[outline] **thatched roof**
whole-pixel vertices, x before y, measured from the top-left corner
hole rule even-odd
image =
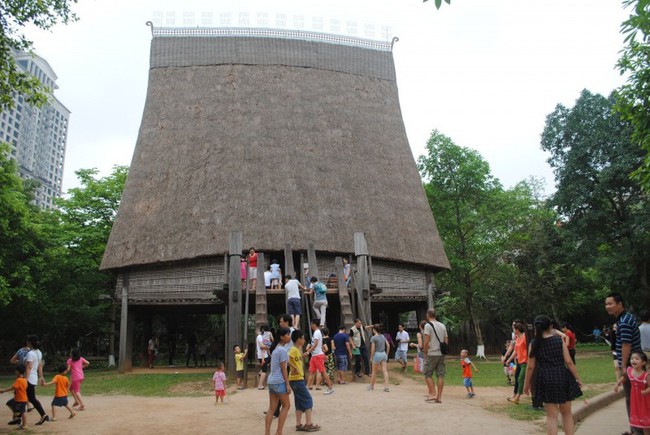
[[[289,242],[295,250],[306,250],[311,241],[319,252],[354,253],[353,233],[365,232],[372,257],[419,264],[440,270],[449,266],[406,136],[400,108],[392,52],[327,43],[270,38],[219,37],[156,37],[152,40],[149,85],[142,122],[122,201],[102,263],[103,270],[221,255],[228,251],[229,233],[241,230],[245,247],[254,246],[261,251],[279,251]]]

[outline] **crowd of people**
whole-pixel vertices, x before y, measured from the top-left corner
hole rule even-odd
[[[321,429],[313,420],[313,392],[324,389],[323,395],[334,394],[334,384],[343,385],[365,375],[369,377],[368,390],[374,391],[379,373],[383,374],[383,392],[391,392],[387,365],[391,347],[396,346],[395,357],[403,373],[408,365],[407,353],[409,348],[416,348],[413,371],[423,375],[427,392],[424,402],[442,404],[449,339],[446,326],[437,319],[435,308],[428,309],[413,343],[403,324],[399,325],[393,342],[391,335],[379,324],[365,325],[358,318],[349,329],[343,324],[331,338],[323,318],[326,314],[322,304],[314,308],[315,316],[309,326],[309,335],[295,328],[301,317],[301,304],[286,303],[290,312],[278,317],[278,329],[274,331],[267,325],[262,325],[255,340],[256,354],[259,366],[257,388],[269,392],[269,403],[265,419],[265,433],[270,434],[273,418],[277,417],[277,434],[281,434],[291,406],[290,395],[294,397],[296,431],[314,432]],[[534,334],[528,335],[529,327],[523,319],[515,319],[512,323],[512,339],[507,341],[502,357],[506,379],[513,384],[513,393],[507,399],[511,404],[520,405],[523,395],[532,395],[532,407],[546,412],[547,434],[556,434],[560,417],[565,435],[574,434],[571,402],[582,395],[582,384],[576,364],[575,335],[569,323],[556,324],[546,315],[537,315],[532,323]],[[74,349],[65,365],[57,367],[55,376],[47,383],[43,373],[44,362],[38,336],[30,335],[11,359],[15,367],[15,382],[0,393],[13,391],[13,398],[6,402],[12,413],[11,425],[27,428],[27,413],[33,409],[40,415],[36,425],[55,420],[57,408],[65,407],[71,419],[86,408],[80,392],[85,370],[91,364]],[[629,434],[650,434],[650,387],[648,383],[647,366],[650,353],[650,312],[640,312],[641,325],[626,309],[623,298],[619,293],[610,293],[605,300],[605,310],[614,318],[613,335],[603,334],[611,339],[616,377],[615,390],[623,387],[630,428]],[[459,360],[467,399],[475,397],[473,373],[479,371],[464,348],[460,353]],[[224,403],[227,381],[223,362],[219,361],[213,377],[216,404]],[[237,377],[237,389],[244,389],[244,367],[248,350],[237,345],[233,348]],[[46,412],[36,395],[36,387],[54,386],[51,415]],[[309,290],[287,274],[284,281],[289,303],[300,290],[316,292],[313,285]],[[148,349],[155,350],[153,339],[148,342]],[[69,405],[68,394],[73,396],[74,403]]]
[[[45,364],[41,350],[39,337],[35,335],[28,335],[25,341],[25,346],[19,349],[12,357],[10,362],[15,365],[15,373],[16,379],[10,387],[0,390],[0,393],[12,391],[15,396],[6,403],[12,413],[12,418],[7,424],[16,425],[22,429],[27,428],[27,413],[33,410],[37,411],[40,418],[34,425],[41,425],[49,421],[56,421],[56,408],[63,407],[68,409],[70,419],[76,416],[75,407],[79,411],[85,410],[85,406],[81,396],[81,385],[84,379],[84,369],[88,367],[90,363],[80,355],[78,350],[73,350],[65,365],[61,365],[56,368],[56,374],[50,382],[45,382],[43,368]],[[36,395],[36,387],[54,385],[54,395],[51,405],[51,418],[46,412]],[[68,393],[71,393],[75,402],[70,406],[68,400]],[[70,372],[70,379],[66,376]]]

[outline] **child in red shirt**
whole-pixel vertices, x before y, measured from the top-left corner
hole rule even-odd
[[[12,425],[20,424],[20,428],[23,429],[27,427],[26,417],[27,391],[27,381],[24,376],[26,369],[24,365],[21,364],[16,367],[16,379],[13,385],[6,389],[0,391],[2,393],[14,390],[14,398],[9,400],[6,404],[13,411],[13,417],[9,424]]]
[[[76,414],[68,403],[68,394],[70,383],[66,375],[65,374],[67,370],[67,366],[63,365],[57,368],[58,374],[54,376],[53,380],[43,385],[55,385],[55,393],[54,398],[51,404],[52,408],[52,421],[56,421],[56,412],[55,407],[65,407],[70,413],[69,419],[73,418]]]

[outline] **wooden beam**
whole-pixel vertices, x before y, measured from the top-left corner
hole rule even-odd
[[[293,259],[292,245],[290,243],[286,243],[284,248],[285,266],[284,270],[286,274],[290,274],[293,278],[297,278],[295,271]]]
[[[226,357],[226,365],[228,374],[231,379],[236,375],[233,346],[237,344],[242,346],[242,328],[241,303],[242,305],[241,284],[240,261],[242,254],[242,232],[233,232],[230,234],[229,247],[229,267],[228,271],[229,281],[227,319],[228,333],[226,339],[226,348],[224,353]]]
[[[128,351],[129,335],[129,324],[128,320],[129,314],[129,306],[128,302],[129,288],[129,275],[126,271],[122,273],[121,302],[120,327],[119,354],[119,372],[124,373],[132,369],[132,364],[130,352]]]
[[[368,269],[368,248],[364,233],[354,233],[355,250],[355,254],[357,257],[357,273],[356,288],[358,297],[360,318],[363,324],[368,325],[372,323],[371,308],[371,300]]]
[[[319,278],[319,273],[314,243],[309,243],[308,252],[309,275]],[[311,311],[313,304],[311,295],[308,295],[307,300],[307,310],[309,323],[306,329],[309,333],[310,338],[311,336]]]
[[[256,334],[258,332],[261,325],[268,324],[267,298],[266,289],[264,281],[264,276],[265,262],[263,253],[257,253],[258,259],[256,291],[255,329]]]
[[[337,274],[338,291],[341,309],[341,323],[345,325],[347,331],[353,326],[354,322],[350,301],[350,297],[343,273],[343,262],[342,258],[337,256],[335,259],[335,266]]]

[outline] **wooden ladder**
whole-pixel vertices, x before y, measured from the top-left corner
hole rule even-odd
[[[351,304],[350,294],[349,294],[343,272],[343,261],[341,257],[335,257],[335,266],[337,274],[338,288],[341,310],[341,315],[342,321],[348,331],[354,324],[354,319]]]

